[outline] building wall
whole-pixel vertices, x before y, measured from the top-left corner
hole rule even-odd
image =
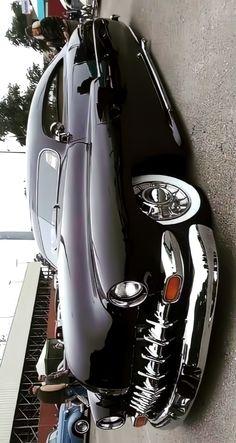
[[[27,344],[33,311],[41,267],[39,263],[30,263],[27,268],[14,317],[3,357],[0,368],[0,442],[9,443],[10,439],[15,410],[25,357],[25,352]]]
[[[57,423],[58,419],[58,412],[55,406],[46,404],[41,404],[40,411],[39,427],[38,436],[38,443],[45,443],[48,435],[52,430]],[[47,338],[54,338],[55,329],[55,325],[56,313],[55,309],[56,305],[56,301],[55,299],[56,295],[55,291],[52,286],[50,297],[50,302],[48,319]]]
[[[49,16],[63,16],[65,11],[65,10],[60,2],[60,0],[49,0],[45,2],[46,15]]]
[[[52,431],[54,426],[57,424],[58,420],[58,413],[57,409],[55,405],[45,404],[41,406],[40,411],[40,417],[38,431],[38,443],[45,443],[48,435]]]

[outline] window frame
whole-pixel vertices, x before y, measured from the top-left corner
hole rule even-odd
[[[56,262],[52,261],[48,256],[46,252],[45,247],[44,237],[42,234],[40,219],[47,223],[49,226],[55,230],[55,239],[55,244],[59,242],[56,239],[58,239],[58,233],[56,229],[57,223],[55,220],[55,224],[51,223],[51,222],[40,215],[39,210],[39,185],[42,178],[40,178],[40,163],[43,153],[51,152],[57,156],[58,161],[58,165],[56,179],[56,190],[55,195],[56,199],[54,205],[52,208],[52,211],[58,203],[59,192],[60,184],[61,169],[62,163],[60,154],[55,150],[51,148],[45,148],[38,154],[37,166],[37,170],[36,191],[36,210],[38,229],[44,254],[48,261],[54,265],[52,266],[56,266]],[[53,257],[53,252],[51,247],[51,254]],[[56,252],[58,250],[58,246],[55,249]],[[53,244],[51,242],[50,247]],[[56,259],[56,253],[55,256]]]
[[[64,110],[65,106],[64,85],[64,58],[62,57],[58,62],[52,71],[49,77],[46,88],[44,92],[43,104],[42,109],[42,125],[43,133],[48,137],[54,139],[54,135],[50,133],[49,129],[51,125],[54,121],[49,125],[49,128],[46,127],[45,120],[44,116],[49,114],[48,112],[49,106],[48,108],[49,99],[48,101],[49,93],[50,89],[54,80],[59,78],[62,83],[63,88],[62,95],[62,101],[61,114],[60,116],[58,111],[59,107],[58,105],[59,101],[58,94],[58,86],[57,84],[56,97],[56,101],[57,107],[56,112],[57,114],[56,121],[60,122],[64,124],[65,123]],[[62,71],[59,76],[59,72],[62,67]]]

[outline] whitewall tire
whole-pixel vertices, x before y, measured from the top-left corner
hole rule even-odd
[[[185,222],[194,216],[199,210],[201,203],[200,195],[194,187],[184,181],[174,177],[163,175],[141,175],[143,176],[134,177],[132,180],[133,189],[139,206],[142,212],[158,223],[165,225],[172,225]]]

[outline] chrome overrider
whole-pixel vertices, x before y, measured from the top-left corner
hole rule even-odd
[[[177,375],[171,391],[161,412],[157,412],[157,406],[163,393],[167,388],[165,381],[166,373],[160,369],[169,357],[168,352],[163,356],[163,349],[167,349],[172,339],[170,331],[175,327],[174,322],[169,321],[170,304],[158,300],[155,315],[155,321],[146,320],[145,334],[142,336],[145,343],[145,351],[140,357],[146,361],[145,372],[138,372],[139,382],[135,386],[129,406],[135,411],[132,421],[140,414],[147,416],[151,424],[156,427],[175,427],[180,421],[185,419],[192,405],[198,390],[204,370],[210,337],[216,301],[218,280],[218,260],[215,242],[212,230],[204,225],[192,225],[189,230],[189,244],[193,268],[193,277],[185,323],[179,367],[177,367]],[[183,262],[179,245],[174,235],[167,230],[163,235],[161,259],[163,268],[167,278],[170,274],[180,273],[184,276]],[[168,340],[165,338],[168,332]]]

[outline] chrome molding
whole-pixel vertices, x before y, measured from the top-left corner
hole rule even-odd
[[[164,88],[162,84],[161,80],[155,68],[152,60],[149,55],[147,51],[147,42],[143,37],[141,40],[141,47],[146,61],[154,79],[157,85],[161,95],[164,104],[167,111],[171,111],[172,109],[171,105]]]
[[[108,430],[117,429],[124,425],[126,420],[126,414],[124,410],[121,410],[119,400],[117,403],[113,400],[112,405],[110,401],[105,401],[105,407],[104,404],[104,398],[107,399],[103,395],[87,390],[88,399],[92,416],[97,427],[104,430]],[[108,395],[112,395],[110,391]]]
[[[168,348],[170,341],[166,339],[166,331],[171,329],[174,324],[168,321],[168,306],[164,305],[158,301],[155,316],[157,321],[146,320],[146,327],[142,335],[142,340],[144,343],[144,353],[141,354],[141,358],[144,363],[144,371],[138,371],[139,383],[135,387],[130,402],[130,407],[135,410],[137,414],[147,414],[152,410],[153,406],[162,393],[162,392],[166,390],[165,379],[167,373],[161,374],[160,370],[162,365],[167,361],[170,356],[167,350],[167,355],[163,356],[163,348]]]
[[[159,75],[147,50],[147,42],[143,37],[141,40],[141,46],[144,57],[144,58],[156,84],[157,87],[164,105],[168,113],[170,121],[170,126],[173,133],[174,138],[177,144],[180,145],[181,143],[181,137],[176,123],[173,114],[173,110],[168,97],[162,83]]]
[[[167,350],[170,344],[175,338],[174,334],[171,336],[172,329],[176,322],[170,322],[169,319],[170,304],[168,304],[163,301],[158,301],[156,311],[154,314],[155,321],[147,319],[145,326],[141,334],[144,345],[145,352],[140,355],[144,363],[145,371],[138,371],[139,384],[136,385],[130,401],[130,405],[137,413],[146,414],[153,409],[153,406],[164,390],[166,390],[165,381],[168,372],[160,373],[161,366],[171,357]],[[183,260],[180,248],[176,238],[170,231],[165,231],[162,236],[161,249],[161,263],[165,276],[165,280],[171,276],[177,274],[184,278],[184,267]]]
[[[161,413],[154,414],[162,394],[168,388],[167,380],[165,384],[166,371],[161,371],[162,365],[166,363],[171,356],[169,352],[169,344],[176,338],[173,329],[176,322],[169,322],[170,305],[159,301],[154,315],[156,320],[146,320],[146,324],[139,329],[139,340],[144,341],[144,351],[141,355],[145,369],[137,373],[139,381],[134,388],[130,403],[130,407],[135,411],[132,420],[140,414],[146,415],[154,427],[174,427],[179,424],[179,420],[184,420],[190,410],[198,390],[204,370],[209,343],[217,295],[218,273],[218,260],[215,242],[212,230],[208,227],[201,225],[192,225],[189,230],[189,244],[193,267],[193,279],[190,293],[188,310],[186,316],[182,348],[180,360],[175,383],[166,405]],[[181,252],[177,241],[174,235],[167,230],[163,235],[162,240],[161,261],[166,277],[178,273],[184,277],[184,267]]]
[[[192,225],[189,230],[189,242],[194,272],[192,287],[190,295],[188,311],[186,319],[186,325],[183,340],[182,354],[177,380],[168,403],[162,412],[155,417],[150,419],[151,424],[157,427],[167,426],[174,427],[178,424],[179,420],[184,420],[190,410],[198,390],[202,377],[206,361],[213,319],[216,301],[218,281],[218,259],[214,237],[211,229],[202,225]]]
[[[173,275],[178,274],[184,280],[184,269],[183,260],[179,245],[173,233],[169,231],[165,231],[162,237],[161,250],[161,260],[164,272],[165,272],[166,280]]]
[[[97,45],[96,40],[96,29],[95,31],[96,22],[100,19],[98,18],[97,18],[93,20],[92,30],[93,34],[94,47],[95,55],[97,70],[97,75],[99,79],[101,76],[101,72],[99,64],[98,55]]]
[[[141,304],[146,298],[148,293],[147,288],[144,284],[136,281],[125,281],[115,284],[108,292],[107,297],[110,302],[116,306],[123,308],[129,308],[137,306]],[[128,289],[130,285],[131,289]]]

